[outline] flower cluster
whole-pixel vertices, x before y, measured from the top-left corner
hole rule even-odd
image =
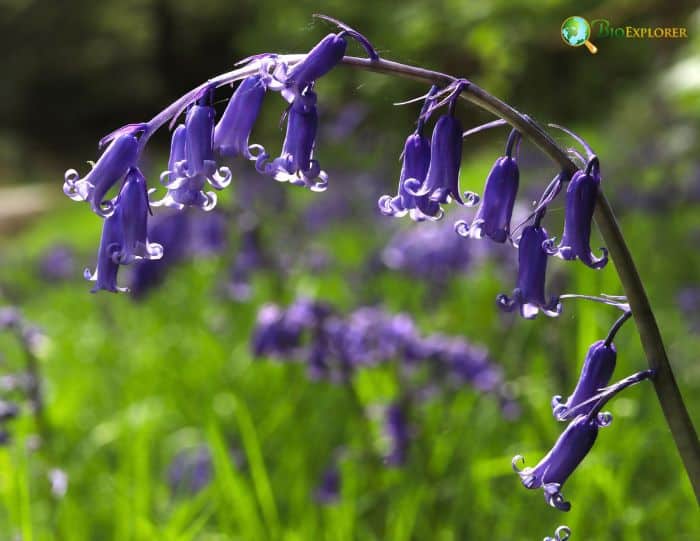
[[[391,314],[375,307],[361,307],[343,318],[328,304],[307,299],[299,299],[285,309],[271,303],[260,309],[251,340],[251,350],[256,357],[268,357],[284,360],[305,359],[309,378],[343,382],[348,382],[356,370],[394,361],[407,378],[424,367],[429,375],[429,381],[421,381],[415,390],[403,389],[404,397],[386,407],[384,429],[388,449],[385,459],[388,465],[399,465],[404,462],[410,439],[407,417],[408,404],[412,400],[431,393],[438,384],[448,388],[468,384],[480,391],[494,395],[499,399],[504,415],[509,417],[517,415],[518,407],[505,387],[500,367],[493,362],[485,350],[469,343],[461,338],[435,334],[423,338],[410,317],[404,314]]]
[[[163,246],[149,241],[147,224],[152,207],[169,207],[180,210],[190,206],[210,211],[217,203],[216,193],[207,189],[222,190],[230,184],[233,175],[227,166],[220,166],[218,160],[240,156],[254,162],[257,171],[276,180],[306,187],[313,191],[324,191],[329,179],[314,156],[318,126],[317,94],[314,89],[317,80],[334,68],[344,56],[349,36],[366,48],[371,60],[379,57],[366,37],[344,24],[325,16],[319,16],[339,26],[340,31],[326,36],[302,60],[291,65],[273,54],[256,55],[242,62],[255,67],[253,74],[243,79],[232,95],[225,110],[217,122],[214,101],[215,84],[206,83],[188,95],[172,120],[173,129],[168,167],[159,178],[166,189],[164,197],[153,201],[144,176],[138,166],[146,142],[163,121],[159,114],[149,123],[130,124],[114,131],[99,142],[107,149],[83,178],[72,168],[64,176],[64,193],[75,201],[87,201],[94,212],[104,219],[95,272],[86,270],[85,277],[95,282],[94,290],[127,291],[117,283],[118,267],[142,260],[155,260],[163,257]],[[289,104],[283,116],[286,121],[286,133],[280,157],[272,158],[261,144],[249,144],[250,136],[268,91],[278,91]],[[108,195],[120,182],[121,186],[114,198]],[[177,124],[177,118],[185,112],[184,122]]]
[[[216,77],[182,97],[149,122],[124,126],[102,139],[103,154],[83,178],[73,169],[65,173],[64,191],[71,199],[87,202],[104,220],[95,273],[85,272],[97,290],[122,291],[117,282],[118,267],[136,262],[144,267],[164,255],[156,230],[149,234],[148,221],[152,207],[213,209],[218,199],[215,192],[229,186],[233,174],[217,160],[239,156],[252,162],[262,175],[320,192],[328,187],[328,176],[315,157],[319,120],[316,82],[344,60],[348,36],[361,44],[370,60],[351,59],[372,68],[383,62],[387,72],[398,69],[396,64],[381,61],[369,41],[355,30],[331,18],[320,16],[336,25],[340,31],[326,35],[307,55],[258,54],[241,62],[238,70]],[[585,295],[546,295],[548,258],[555,256],[566,261],[578,260],[592,269],[602,269],[609,261],[605,247],[597,257],[590,249],[593,212],[598,201],[602,176],[599,158],[581,137],[556,125],[585,148],[585,156],[573,147],[565,150],[574,160],[548,184],[527,219],[514,226],[512,222],[520,182],[519,153],[522,134],[515,128],[509,134],[503,155],[496,160],[485,181],[482,197],[459,189],[464,137],[505,124],[501,119],[463,132],[456,108],[459,98],[472,83],[443,75],[439,77],[417,76],[442,82],[420,98],[423,103],[415,128],[405,141],[397,193],[379,198],[379,211],[385,215],[421,221],[442,219],[451,203],[465,208],[479,205],[472,220],[460,219],[453,224],[457,235],[472,239],[488,239],[498,245],[511,245],[518,250],[517,284],[511,295],[498,295],[497,305],[506,312],[518,310],[522,318],[531,319],[541,312],[551,317],[561,314],[561,300]],[[363,307],[344,318],[325,303],[300,300],[285,309],[270,304],[261,308],[252,339],[253,354],[287,359],[305,357],[310,377],[348,382],[358,368],[392,361],[407,373],[421,366],[435,381],[469,384],[499,397],[504,405],[513,405],[503,387],[502,374],[483,351],[458,338],[420,335],[409,316],[389,314],[375,307]],[[567,399],[557,396],[551,401],[555,419],[570,422],[548,454],[536,466],[519,469],[520,456],[512,462],[526,488],[543,488],[547,502],[563,511],[571,508],[560,492],[564,483],[593,447],[600,428],[611,423],[611,415],[600,411],[610,399],[625,388],[654,375],[652,371],[640,372],[609,386],[616,362],[614,335],[628,317],[627,313],[614,325],[607,338],[590,346],[577,386]],[[424,386],[413,394],[402,388],[402,396],[385,408],[384,432],[389,443],[385,458],[388,464],[403,464],[412,433],[408,419],[408,406],[428,388]],[[155,201],[138,166],[148,138],[167,121],[173,129],[168,167],[160,177],[167,193]],[[272,157],[263,146],[249,141],[266,95],[277,91],[288,104],[282,118],[287,126],[280,156]],[[558,244],[542,225],[549,206],[565,189],[565,212],[562,235]],[[244,291],[249,270],[258,264],[257,239],[253,233],[244,244],[254,253],[234,268],[235,291]],[[213,97],[217,87],[240,81],[218,122]],[[324,499],[332,499],[339,490],[338,471],[328,471]],[[391,266],[402,266],[404,254],[386,250],[384,256]],[[457,249],[446,266],[468,265]],[[624,308],[624,300],[606,296],[594,300]],[[558,541],[569,537],[568,528],[560,527],[554,536]],[[535,129],[540,129],[530,118],[518,114],[517,119]],[[430,117],[443,108],[428,136]]]
[[[0,445],[6,445],[10,440],[10,432],[6,427],[7,423],[17,417],[20,412],[20,407],[15,400],[19,398],[26,399],[28,408],[36,417],[40,416],[43,407],[43,403],[36,357],[45,340],[43,333],[36,327],[25,320],[17,309],[13,307],[2,307],[0,311],[0,332],[8,332],[15,336],[26,356],[29,361],[26,367],[16,372],[4,375],[0,377],[0,429]]]
[[[612,422],[612,415],[600,411],[607,402],[625,388],[653,376],[653,371],[639,372],[612,385],[608,385],[615,369],[617,353],[613,341],[616,333],[631,314],[627,312],[614,325],[605,340],[596,341],[590,348],[586,356],[577,385],[571,395],[565,400],[560,396],[555,396],[552,400],[552,408],[555,419],[559,421],[571,421],[548,454],[536,466],[520,469],[519,464],[525,460],[519,455],[513,458],[513,467],[520,477],[523,485],[530,489],[542,488],[547,503],[563,511],[568,511],[572,505],[563,498],[561,491],[563,485],[592,448],[598,435],[599,428],[607,426]]]

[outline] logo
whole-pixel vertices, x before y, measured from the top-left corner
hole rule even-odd
[[[630,26],[614,27],[608,19],[595,19],[590,22],[581,16],[572,16],[564,20],[561,27],[561,36],[565,44],[574,47],[585,46],[591,54],[597,54],[598,48],[590,41],[591,37],[597,40],[605,38],[638,39],[683,39],[688,38],[687,28],[682,26],[674,27],[644,27]]]
[[[573,16],[565,19],[561,27],[561,36],[565,43],[570,46],[575,47],[585,46],[591,54],[596,54],[598,51],[597,47],[589,41],[591,34],[591,27],[589,23],[585,18],[578,16]]]

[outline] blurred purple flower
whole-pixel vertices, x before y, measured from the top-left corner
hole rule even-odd
[[[340,498],[341,482],[341,473],[337,464],[334,462],[325,469],[322,475],[321,480],[314,492],[314,498],[316,502],[322,505],[329,505],[337,502]]]
[[[389,405],[385,412],[384,433],[389,443],[389,449],[384,458],[386,465],[397,467],[401,466],[406,462],[411,436],[406,413],[402,404],[396,402]]]
[[[73,275],[76,267],[75,254],[73,249],[67,246],[61,245],[57,245],[50,248],[41,258],[39,262],[39,274],[41,278],[49,282],[57,282],[70,279]]]
[[[176,492],[184,491],[193,494],[197,493],[208,485],[212,478],[213,473],[211,455],[206,445],[197,448],[181,452],[174,459],[168,469],[168,482],[172,490]]]

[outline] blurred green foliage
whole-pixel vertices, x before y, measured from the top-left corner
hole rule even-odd
[[[14,423],[14,445],[0,451],[0,539],[222,540],[227,539],[536,540],[567,523],[575,539],[696,540],[700,535],[696,503],[649,385],[629,391],[611,405],[615,420],[564,489],[574,508],[566,515],[546,507],[539,492],[524,490],[510,469],[510,457],[522,452],[531,465],[550,447],[562,428],[551,420],[549,397],[571,388],[588,345],[605,333],[614,316],[608,308],[570,303],[561,319],[528,322],[499,317],[492,299],[512,287],[514,276],[492,264],[451,281],[444,296],[395,273],[359,274],[369,255],[385,242],[391,229],[356,216],[318,232],[292,235],[295,217],[312,200],[328,201],[329,194],[312,195],[290,190],[291,207],[286,214],[265,217],[264,234],[272,247],[277,237],[299,253],[318,247],[332,254],[337,264],[322,274],[294,266],[283,280],[272,272],[255,275],[253,298],[247,303],[230,302],[220,291],[236,242],[228,255],[179,267],[164,287],[140,304],[124,296],[87,295],[88,285],[78,280],[51,286],[38,280],[35,261],[55,242],[70,243],[89,265],[99,237],[99,221],[83,206],[63,202],[15,238],[2,239],[0,287],[4,302],[20,304],[28,318],[43,326],[51,342],[41,356],[50,433],[40,451],[27,453],[25,437],[37,431],[28,415]],[[309,16],[318,11],[345,20],[369,36],[384,56],[466,76],[543,122],[556,121],[579,130],[601,155],[605,188],[620,211],[623,228],[646,283],[692,416],[700,420],[699,338],[674,302],[680,287],[699,286],[700,257],[693,248],[700,237],[698,137],[700,110],[700,15],[694,2],[453,1],[387,3],[136,0],[117,2],[0,0],[0,43],[5,54],[0,91],[0,178],[5,184],[48,180],[59,192],[63,170],[95,158],[96,140],[121,124],[146,119],[183,92],[248,55],[262,51],[301,52],[313,45],[328,28]],[[343,496],[337,505],[319,508],[312,500],[313,489],[336,446],[362,449],[368,439],[378,447],[376,422],[359,416],[356,401],[344,387],[308,382],[302,365],[252,361],[247,342],[257,308],[266,301],[287,302],[304,292],[347,308],[380,301],[391,310],[411,312],[424,330],[460,334],[489,348],[502,365],[524,409],[518,421],[504,421],[494,401],[467,389],[428,403],[413,413],[417,434],[407,467],[395,471],[361,460],[343,460]],[[372,199],[394,188],[398,152],[415,118],[415,108],[390,106],[425,90],[420,85],[340,68],[318,84],[323,125],[330,125],[349,103],[366,105],[354,137],[319,141],[319,156],[332,177],[330,191],[348,189],[333,176],[373,173]],[[688,26],[689,41],[600,40],[598,56],[563,46],[558,33],[562,19],[572,14],[609,18],[617,24]],[[198,495],[172,493],[167,486],[167,468],[179,451],[206,443],[213,453],[214,481]],[[553,261],[553,281],[567,291],[621,293],[612,265],[599,273]],[[466,144],[461,187],[478,190],[503,141],[495,132]],[[367,371],[353,383],[355,394],[369,411],[389,398],[399,384],[383,371]],[[631,324],[618,335],[618,377],[644,368],[643,355]],[[523,194],[541,187],[556,172],[527,144],[523,150]],[[281,100],[269,100],[255,137],[278,146]],[[55,466],[69,473],[69,489],[61,500],[51,495],[46,475]],[[168,138],[162,134],[149,157],[154,185]],[[472,108],[460,107],[465,126],[489,118]],[[548,215],[550,232],[559,232],[563,208],[556,205]],[[4,337],[0,347],[9,359],[17,355]]]

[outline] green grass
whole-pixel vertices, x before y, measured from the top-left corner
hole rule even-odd
[[[610,406],[616,421],[602,431],[593,451],[567,483],[563,492],[574,506],[567,515],[545,506],[541,492],[525,490],[509,467],[512,456],[521,452],[531,466],[547,451],[563,428],[551,419],[549,397],[570,392],[588,344],[603,336],[616,316],[611,309],[574,300],[558,320],[523,321],[498,315],[493,296],[513,287],[491,263],[451,282],[444,295],[434,296],[426,286],[391,272],[353,280],[372,247],[384,242],[386,233],[358,222],[331,227],[312,241],[337,256],[333,268],[315,277],[294,268],[283,281],[273,275],[258,276],[250,303],[233,303],[220,293],[230,255],[186,265],[174,271],[164,286],[140,304],[124,296],[88,294],[89,285],[79,280],[61,285],[41,284],[34,272],[36,256],[56,240],[72,243],[90,262],[99,236],[98,222],[84,206],[69,205],[40,220],[20,236],[3,242],[2,286],[8,300],[19,303],[28,319],[42,326],[51,341],[40,356],[50,433],[39,451],[26,452],[26,438],[37,431],[29,415],[13,423],[14,443],[0,450],[0,539],[45,540],[313,540],[538,540],[565,523],[573,530],[573,539],[694,540],[700,537],[696,504],[649,384],[631,389]],[[494,400],[465,388],[438,396],[414,409],[410,417],[417,433],[406,467],[392,470],[367,456],[381,452],[380,420],[360,415],[358,404],[370,413],[397,394],[399,384],[389,366],[358,373],[351,388],[307,380],[303,364],[252,360],[247,343],[258,305],[270,301],[287,302],[299,293],[312,293],[345,309],[379,297],[393,310],[408,311],[424,330],[458,334],[486,346],[501,363],[524,411],[517,421],[504,421]],[[698,220],[692,211],[677,212],[672,220],[631,214],[623,224],[646,281],[693,417],[700,418],[700,377],[694,352],[699,344],[673,306],[676,289],[697,277],[700,255],[684,251],[683,265],[671,264],[675,244],[684,241],[689,222]],[[167,467],[180,450],[204,444],[212,452],[214,480],[198,494],[172,493],[167,484]],[[565,290],[591,294],[620,292],[612,265],[597,274],[578,264],[551,263],[551,273],[566,273]],[[316,506],[311,494],[322,472],[337,447],[342,446],[342,497],[336,505]],[[631,324],[619,333],[617,378],[643,368],[645,362]],[[65,470],[71,481],[63,499],[51,496],[46,472],[55,466]],[[0,344],[11,366],[21,363],[6,337]],[[265,226],[270,239],[285,226],[275,220]]]

